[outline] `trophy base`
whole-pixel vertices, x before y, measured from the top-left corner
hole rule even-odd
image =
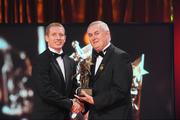
[[[92,96],[92,89],[88,88],[79,88],[77,92],[77,95],[80,96],[84,96],[81,92],[82,90],[86,92],[88,95]]]

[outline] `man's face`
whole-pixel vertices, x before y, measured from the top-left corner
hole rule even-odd
[[[97,25],[92,25],[94,26],[90,26],[87,31],[87,33],[89,37],[90,42],[93,48],[98,52],[102,51],[104,47],[108,44],[109,40],[109,32],[108,32],[104,30],[100,27]]]
[[[63,28],[58,26],[54,26],[50,28],[49,31],[48,35],[44,36],[46,37],[46,41],[48,42],[48,46],[54,49],[58,52],[60,52],[60,51],[64,45],[64,44],[66,40],[65,32]]]

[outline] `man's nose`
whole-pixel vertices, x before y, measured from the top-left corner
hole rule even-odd
[[[59,35],[57,35],[56,38],[58,40],[60,40],[62,37]]]
[[[57,35],[57,39],[60,39],[61,38],[60,35]]]

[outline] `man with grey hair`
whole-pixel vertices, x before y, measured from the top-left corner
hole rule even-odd
[[[109,28],[108,28],[107,24],[101,21],[95,21],[90,24],[87,29],[87,33],[89,37],[90,42],[93,48],[92,56],[92,60],[93,64],[91,67],[91,73],[90,86],[93,90],[93,95],[91,96],[84,92],[85,91],[82,92],[83,96],[76,96],[79,100],[85,103],[86,103],[86,110],[89,110],[89,119],[96,119],[100,120],[109,119],[115,120],[116,119],[131,119],[132,117],[131,112],[132,114],[132,108],[130,91],[132,79],[132,68],[130,60],[128,54],[124,51],[114,46],[110,41],[111,41],[111,37]]]
[[[34,64],[33,63],[32,77],[32,81],[34,93],[34,103],[32,115],[31,119],[38,120],[59,120],[70,119],[69,117],[69,113],[74,111],[78,113],[82,108],[80,104],[73,100],[70,100],[73,98],[74,92],[77,87],[76,79],[71,79],[74,77],[72,77],[76,72],[76,65],[74,61],[68,56],[64,54],[62,47],[63,47],[66,40],[65,30],[62,24],[58,23],[50,23],[46,28],[45,36],[47,44],[48,44],[48,49],[46,50],[38,56]]]

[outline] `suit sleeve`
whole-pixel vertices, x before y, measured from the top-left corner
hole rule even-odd
[[[96,110],[101,110],[107,108],[105,107],[110,107],[117,102],[121,102],[124,103],[130,100],[126,100],[131,98],[128,97],[130,96],[130,92],[132,77],[132,68],[128,55],[125,53],[122,54],[117,56],[115,60],[116,61],[113,61],[112,82],[110,89],[106,90],[102,93],[97,95],[93,97],[95,104],[91,107],[95,107]]]
[[[62,95],[58,92],[55,89],[51,81],[50,82],[49,74],[49,70],[50,66],[47,60],[44,60],[40,59],[35,63],[39,63],[38,64],[34,64],[33,68],[32,77],[34,88],[37,93],[34,94],[39,94],[40,97],[45,101],[50,104],[53,104],[55,106],[67,109],[68,110],[70,110],[72,105],[72,101],[68,98],[67,97]]]

